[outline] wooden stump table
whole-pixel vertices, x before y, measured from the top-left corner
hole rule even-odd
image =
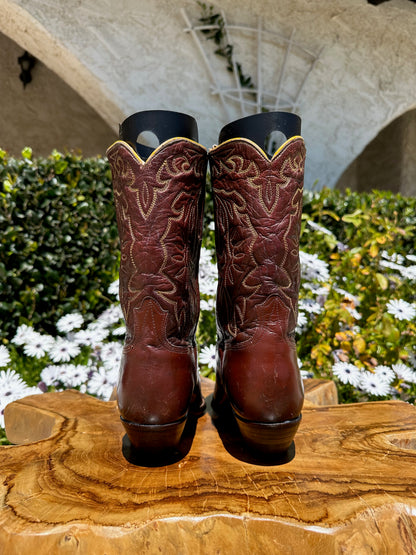
[[[337,406],[335,386],[332,382],[305,380],[306,402],[294,449],[284,460],[265,461],[255,459],[245,451],[232,429],[219,425],[208,411],[185,435],[182,456],[158,466],[135,459],[129,450],[114,402],[103,402],[74,391],[31,396],[11,404],[6,409],[6,431],[11,442],[19,444],[0,448],[1,505],[0,516],[0,553],[9,555],[70,553],[93,554],[133,554],[150,553],[203,555],[207,554],[350,553],[416,553],[416,408],[410,405],[396,401]],[[212,381],[204,380],[204,393],[209,402],[213,387]]]

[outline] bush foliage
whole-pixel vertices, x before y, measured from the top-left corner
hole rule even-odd
[[[31,149],[24,149],[21,159],[12,158],[0,149],[0,178],[2,185],[0,192],[0,318],[2,322],[2,334],[12,335],[19,323],[29,323],[48,331],[52,322],[71,310],[78,310],[84,314],[102,309],[109,304],[102,297],[102,293],[115,278],[118,267],[118,238],[112,198],[111,176],[108,164],[103,158],[86,159],[72,153],[62,154],[55,151],[47,158],[32,159]]]
[[[304,252],[317,255],[326,265],[328,275],[307,277],[309,268],[304,268],[300,297],[299,308],[306,318],[305,322],[298,326],[298,355],[305,370],[318,377],[335,379],[338,383],[342,401],[375,399],[370,388],[360,387],[360,383],[343,383],[337,378],[335,363],[351,364],[350,370],[360,369],[356,376],[376,376],[375,385],[388,374],[389,385],[385,397],[397,397],[415,402],[416,389],[411,372],[416,370],[416,297],[415,293],[416,273],[416,200],[391,193],[375,191],[364,194],[324,190],[317,194],[306,192],[304,200],[301,248]],[[315,312],[305,310],[313,302],[320,306]],[[380,388],[374,387],[373,392],[380,398]],[[400,311],[391,304],[399,303]],[[404,380],[407,370],[410,381]]]

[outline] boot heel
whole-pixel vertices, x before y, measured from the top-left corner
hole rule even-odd
[[[270,423],[253,422],[247,421],[241,418],[234,413],[235,419],[238,425],[242,437],[247,446],[252,450],[267,455],[281,453],[287,451],[291,445],[300,423],[301,419],[301,415],[295,419],[277,423]]]
[[[121,416],[120,418],[132,445],[135,449],[148,455],[157,455],[178,449],[187,419],[187,415],[184,418],[172,423],[160,425],[147,425],[139,424],[125,420]]]

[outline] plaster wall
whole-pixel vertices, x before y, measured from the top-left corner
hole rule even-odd
[[[0,0],[0,31],[14,35],[17,42],[29,50],[60,76],[102,114],[103,118],[115,129],[122,118],[138,110],[157,108],[184,111],[195,116],[199,122],[201,143],[210,146],[217,141],[218,131],[229,120],[219,99],[211,94],[211,80],[191,36],[185,32],[180,7],[195,13],[196,7],[194,0],[175,2],[167,0],[120,0],[116,4],[108,0]],[[378,6],[369,5],[366,0],[280,0],[278,4],[273,0],[241,0],[238,4],[232,0],[221,0],[221,6],[229,22],[255,26],[257,16],[261,15],[267,29],[296,30],[296,36],[303,46],[312,50],[322,49],[319,60],[311,73],[299,101],[298,112],[303,118],[303,133],[308,149],[306,183],[333,186],[343,172],[380,130],[401,114],[416,106],[416,59],[414,55],[416,43],[416,5],[408,0],[391,0]],[[277,61],[270,59],[271,68]]]

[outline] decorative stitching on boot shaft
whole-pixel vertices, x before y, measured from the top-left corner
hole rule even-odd
[[[211,150],[210,157],[215,206],[217,251],[219,271],[219,281],[217,297],[217,318],[220,329],[225,339],[234,340],[232,344],[253,341],[265,328],[283,338],[293,333],[296,325],[299,282],[299,240],[305,153],[305,147],[302,137],[295,137],[284,143],[270,161],[256,143],[243,139],[232,139]]]
[[[198,144],[186,139],[176,139],[163,144],[146,162],[142,161],[128,144],[120,140],[113,144],[107,152],[113,176],[114,197],[121,244],[120,283],[120,299],[127,326],[126,344],[138,340],[145,331],[141,322],[140,309],[146,299],[152,300],[152,304],[162,316],[158,320],[166,320],[165,338],[173,345],[184,346],[192,343],[199,312],[199,292],[197,279],[199,250],[202,234],[202,220],[203,200],[206,166],[206,150]]]

